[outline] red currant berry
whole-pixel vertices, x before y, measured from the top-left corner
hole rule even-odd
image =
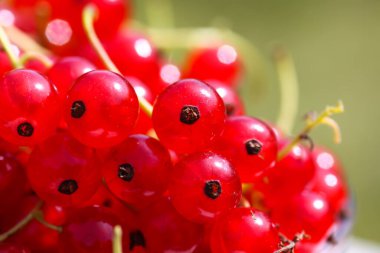
[[[29,179],[33,189],[41,198],[47,202],[64,206],[77,206],[83,203],[90,198],[95,193],[101,182],[101,175],[99,166],[95,157],[95,151],[81,144],[71,137],[63,133],[60,133],[50,138],[43,143],[35,147],[31,155],[27,169]]]
[[[28,248],[15,244],[5,243],[7,244],[0,244],[0,253],[30,253],[30,250]]]
[[[194,78],[202,80],[217,80],[223,82],[232,86],[236,85],[241,69],[241,64],[239,59],[238,54],[235,48],[229,45],[224,44],[213,48],[199,49],[191,53],[186,65],[185,70],[184,76],[188,78]]]
[[[95,253],[99,253],[112,252],[112,248],[113,230],[116,225],[121,225],[123,229],[123,248],[128,250],[129,243],[128,232],[120,219],[107,209],[99,207],[86,207],[72,212],[68,218],[68,222],[64,225],[62,233],[60,235],[61,248],[63,252],[84,253],[92,252]]]
[[[170,86],[159,95],[154,106],[152,118],[154,128],[160,140],[169,148],[180,153],[190,153],[203,150],[210,146],[212,141],[222,132],[226,115],[223,101],[213,88],[202,82],[194,79],[184,79]]]
[[[146,252],[193,252],[198,247],[202,240],[203,232],[203,226],[189,221],[181,216],[177,212],[168,199],[162,199],[143,211],[140,216],[141,223],[141,231],[144,239]]]
[[[42,141],[54,133],[58,124],[61,114],[61,107],[57,98],[57,94],[55,89],[44,76],[32,70],[22,69],[17,69],[5,74],[0,81],[0,133],[1,137],[10,142],[20,145],[32,145]]]
[[[78,57],[63,57],[54,63],[54,64],[49,70],[47,74],[50,79],[54,84],[57,89],[59,96],[63,99],[65,99],[68,92],[74,83],[77,78],[86,73],[95,69],[94,65],[84,58]]]
[[[284,233],[289,238],[293,238],[295,234],[299,233],[303,231],[311,237],[309,242],[318,242],[323,237],[334,222],[334,216],[330,211],[328,203],[322,195],[314,192],[305,191],[290,199],[289,201],[281,203],[271,210],[271,217],[275,223],[279,224],[280,228],[280,232]]]
[[[214,151],[221,154],[230,160],[238,172],[242,182],[251,182],[266,169],[274,165],[277,157],[277,141],[274,133],[270,127],[265,123],[258,119],[246,116],[232,116],[227,119],[224,130],[220,137],[216,140],[214,147]]]
[[[263,213],[250,208],[235,208],[226,213],[219,218],[217,220],[214,224],[211,236],[211,251],[217,253],[242,252],[249,252],[272,253],[278,248],[279,239],[277,232],[268,217]]]
[[[235,116],[244,115],[245,111],[244,106],[237,93],[237,92],[230,87],[218,81],[212,80],[207,80],[206,82],[214,88],[223,100],[225,105],[226,111],[227,116]]]
[[[210,152],[204,153],[195,153],[183,158],[175,165],[169,187],[169,193],[175,208],[186,218],[193,221],[203,223],[208,222],[212,220],[221,213],[226,210],[236,207],[239,203],[241,196],[241,184],[238,176],[235,170],[227,160],[220,156]]]
[[[123,141],[131,132],[134,126],[138,116],[139,105],[137,96],[132,86],[121,76],[109,71],[99,70],[94,70],[83,75],[77,80],[69,92],[65,107],[65,118],[68,125],[68,129],[73,136],[86,145],[100,148],[113,146]]]
[[[113,148],[111,155],[104,165],[103,171],[103,175],[106,183],[112,193],[122,200],[131,205],[138,208],[145,206],[162,195],[166,191],[169,178],[169,172],[171,172],[172,166],[171,159],[168,150],[157,140],[144,135],[131,135],[128,139],[121,144]]]

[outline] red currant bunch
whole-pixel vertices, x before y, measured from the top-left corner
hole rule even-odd
[[[242,53],[239,43],[224,38],[218,29],[206,36],[207,43],[197,43],[193,36],[198,30],[183,34],[185,39],[167,42],[170,33],[176,34],[176,28],[164,30],[146,27],[146,33],[132,29],[130,18],[131,2],[123,0],[87,0],[79,1],[13,0],[0,4],[0,197],[0,252],[39,253],[123,252],[160,253],[176,252],[219,253],[240,252],[253,253],[314,252],[340,241],[352,219],[352,205],[342,166],[334,154],[325,148],[315,147],[308,133],[319,124],[333,121],[331,115],[342,111],[342,106],[329,107],[319,115],[308,118],[307,126],[296,137],[290,137],[288,124],[275,124],[248,114],[237,89],[244,75],[249,75],[247,60],[250,56]],[[167,53],[173,47],[187,49],[191,46],[184,64],[173,63]]]

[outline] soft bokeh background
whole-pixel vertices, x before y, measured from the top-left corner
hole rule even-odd
[[[380,241],[380,200],[380,126],[380,0],[326,0],[310,1],[298,0],[286,1],[264,0],[194,0],[190,1],[180,0],[172,0],[176,26],[205,26],[217,23],[227,24],[230,28],[248,38],[259,49],[266,70],[267,82],[265,89],[260,91],[260,96],[255,95],[259,89],[250,83],[241,88],[249,114],[275,121],[279,105],[279,93],[275,69],[271,61],[271,49],[276,42],[286,46],[293,54],[299,76],[300,88],[300,99],[299,120],[295,128],[299,130],[302,126],[301,118],[304,113],[315,109],[319,111],[329,104],[335,104],[338,99],[342,99],[346,107],[346,113],[335,117],[343,131],[343,143],[337,146],[333,144],[330,130],[322,126],[313,132],[314,142],[333,148],[342,160],[350,183],[356,199],[357,209],[357,219],[354,234],[364,238]],[[144,1],[134,1],[137,8],[135,12],[137,19],[146,21]]]

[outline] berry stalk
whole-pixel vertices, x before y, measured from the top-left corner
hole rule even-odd
[[[330,117],[331,115],[338,114],[344,112],[344,106],[342,102],[343,101],[339,101],[337,105],[338,106],[327,106],[325,110],[321,113],[313,120],[309,121],[303,130],[284,148],[280,151],[277,159],[278,161],[285,157],[291,150],[294,146],[298,144],[312,129],[321,124],[326,124],[326,119]],[[333,128],[335,137],[336,136],[340,136],[339,128]]]
[[[82,22],[87,36],[90,41],[92,46],[102,61],[105,66],[110,70],[121,75],[122,74],[110,58],[108,54],[105,50],[100,41],[96,33],[94,28],[94,24],[95,18],[97,14],[97,9],[95,5],[89,3],[84,9],[82,15]],[[144,98],[140,96],[139,99],[139,103],[142,109],[147,115],[151,117],[153,109],[152,105]]]
[[[3,27],[4,26],[0,26],[0,40],[1,44],[3,47],[5,52],[9,58],[14,68],[22,68],[23,66],[20,61],[18,57],[14,52],[12,49],[12,46],[10,41]]]
[[[122,253],[122,229],[120,225],[116,225],[118,226],[115,226],[113,232],[114,232],[113,241],[113,253]]]

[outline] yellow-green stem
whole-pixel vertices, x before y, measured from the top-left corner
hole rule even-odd
[[[94,22],[98,11],[96,6],[92,4],[88,4],[84,9],[82,14],[82,18],[83,26],[87,36],[90,41],[92,46],[102,61],[105,66],[110,70],[121,75],[121,73],[111,59],[101,43],[95,31],[94,26]],[[139,97],[139,104],[142,109],[148,116],[152,115],[153,108],[151,104],[143,97]]]
[[[281,99],[279,115],[277,121],[277,125],[286,135],[290,135],[293,129],[295,120],[297,115],[298,107],[299,93],[297,76],[292,56],[282,47],[278,47],[273,51],[273,56],[274,62],[277,68],[278,78],[280,89],[280,99]]]
[[[116,225],[114,228],[113,233],[113,253],[122,253],[122,229],[120,225]]]
[[[43,203],[42,201],[39,201],[30,213],[27,215],[20,221],[14,226],[3,234],[0,234],[0,242],[4,241],[5,240],[9,237],[11,236],[28,224],[30,221],[34,219],[37,212],[39,212],[40,209]]]
[[[299,143],[303,136],[308,135],[308,134],[312,129],[321,124],[325,124],[325,119],[334,114],[342,113],[344,110],[343,102],[339,101],[337,106],[331,107],[329,106],[313,120],[309,121],[303,130],[286,146],[279,152],[278,159],[276,160],[280,160],[283,158],[291,151],[293,147]],[[334,132],[335,136],[339,133]],[[340,129],[333,129],[334,131]]]
[[[18,57],[12,49],[12,46],[8,36],[4,29],[4,27],[0,26],[0,39],[1,45],[2,45],[4,50],[12,64],[14,68],[22,68],[23,66],[20,61]]]
[[[43,54],[36,52],[25,52],[20,58],[20,60],[21,64],[25,65],[28,61],[32,60],[36,60],[40,62],[45,66],[48,68],[49,68],[53,65],[53,61],[50,58]]]
[[[43,218],[43,214],[41,210],[37,210],[39,211],[35,212],[34,218],[43,225],[48,228],[54,230],[58,232],[62,232],[62,227],[51,224],[44,220],[46,219]]]

